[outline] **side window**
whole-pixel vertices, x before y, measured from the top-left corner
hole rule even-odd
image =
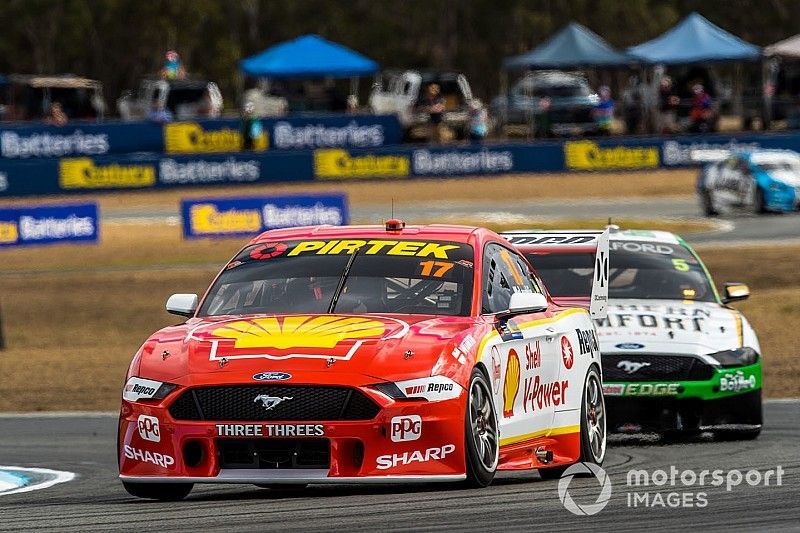
[[[525,264],[517,254],[497,244],[492,243],[486,246],[484,257],[484,261],[482,277],[482,313],[496,313],[508,309],[511,296],[514,292],[541,292],[540,288],[529,271]]]

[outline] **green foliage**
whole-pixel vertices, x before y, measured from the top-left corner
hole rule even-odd
[[[531,49],[571,20],[578,20],[620,48],[655,37],[692,11],[698,11],[715,23],[752,43],[764,45],[797,33],[800,3],[794,0],[344,0],[4,0],[0,6],[0,73],[74,73],[102,80],[110,102],[126,88],[134,88],[137,80],[160,69],[166,49],[178,49],[190,74],[216,80],[230,101],[236,90],[237,61],[281,41],[312,32],[351,47],[377,60],[382,67],[454,69],[467,73],[477,94],[487,98],[498,91],[502,58]]]

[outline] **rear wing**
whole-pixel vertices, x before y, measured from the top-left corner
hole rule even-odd
[[[586,230],[570,231],[513,231],[501,233],[504,237],[524,254],[544,253],[549,254],[572,254],[581,252],[594,253],[593,273],[590,294],[582,298],[570,298],[568,303],[575,303],[588,307],[591,317],[599,319],[603,318],[607,315],[609,268],[609,228],[602,231],[590,231]],[[556,296],[554,301],[564,303],[568,300]]]

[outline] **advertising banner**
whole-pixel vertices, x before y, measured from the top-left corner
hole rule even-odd
[[[182,200],[181,208],[184,238],[254,236],[266,230],[288,227],[326,224],[335,225],[344,225],[350,222],[346,194],[327,194],[325,195],[303,195],[200,199]]]
[[[97,242],[99,235],[99,217],[97,203],[20,207],[0,207],[0,247],[8,247],[58,243]]]
[[[140,153],[201,154],[238,152],[242,149],[241,118],[225,118],[170,123],[138,122],[77,123],[63,126],[6,124],[0,127],[0,159],[22,160]],[[320,148],[341,148],[368,149],[400,144],[402,140],[402,131],[397,115],[307,115],[260,119],[252,152],[263,152],[267,150],[310,150]]]

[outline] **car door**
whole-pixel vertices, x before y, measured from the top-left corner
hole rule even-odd
[[[499,375],[494,390],[501,434],[501,443],[521,442],[538,434],[545,434],[552,425],[554,415],[553,384],[557,382],[560,354],[556,354],[556,328],[550,323],[535,323],[547,317],[547,312],[519,314],[507,319],[497,319],[495,326],[498,336],[492,339],[490,371]],[[542,292],[529,270],[524,260],[516,253],[497,243],[491,243],[486,246],[483,265],[482,280],[483,313],[493,316],[506,310],[513,292]]]

